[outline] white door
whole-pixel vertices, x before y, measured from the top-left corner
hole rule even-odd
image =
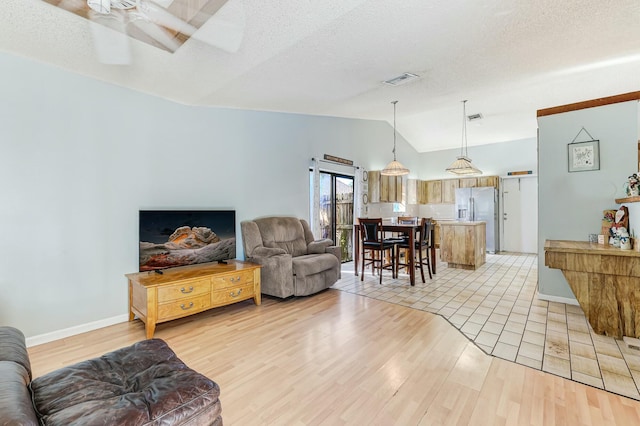
[[[536,253],[538,249],[537,244],[538,204],[538,177],[528,176],[513,178],[504,178],[502,182],[503,196],[503,251],[527,253]]]

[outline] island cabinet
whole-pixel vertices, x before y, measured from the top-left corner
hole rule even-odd
[[[624,250],[611,246],[581,241],[547,240],[544,247],[545,253],[545,266],[561,270],[594,332],[618,338],[628,337],[640,338],[640,252],[633,250]]]
[[[469,269],[473,270],[483,265],[486,261],[486,223],[482,221],[459,222],[457,221],[444,221],[439,223],[440,227],[440,254],[441,260],[448,263],[448,267],[452,268]]]

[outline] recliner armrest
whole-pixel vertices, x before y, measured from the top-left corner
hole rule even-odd
[[[335,246],[331,245],[333,246],[326,247],[325,252],[328,253],[332,254],[337,258],[340,263],[342,262],[342,254],[341,247],[339,246]],[[338,277],[340,280],[341,276],[341,267],[338,273]]]
[[[279,255],[283,254],[287,254],[287,253],[284,249],[273,247],[274,248],[264,247],[257,247],[253,252],[251,257],[270,257]]]
[[[326,249],[330,246],[332,246],[333,242],[331,239],[325,239],[315,240],[308,244],[307,249],[308,254],[319,254],[327,252]]]

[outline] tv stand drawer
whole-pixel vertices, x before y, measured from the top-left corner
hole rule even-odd
[[[164,303],[170,301],[183,299],[205,294],[209,294],[211,290],[211,281],[210,277],[205,279],[201,279],[182,282],[178,284],[158,287],[158,303]]]
[[[156,324],[184,317],[213,308],[226,305],[253,298],[256,305],[261,304],[260,283],[260,265],[238,261],[231,261],[225,264],[209,263],[166,269],[162,273],[146,272],[127,274],[129,289],[129,320],[132,321],[137,317],[145,323],[146,338],[153,338]]]

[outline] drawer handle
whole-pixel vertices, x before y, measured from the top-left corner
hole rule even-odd
[[[183,286],[180,290],[182,293],[187,294],[193,292],[193,286],[190,286],[188,290],[186,290]]]
[[[238,289],[238,291],[236,292],[230,292],[230,296],[235,298],[236,297],[240,296],[240,295],[242,291],[242,289]]]
[[[193,307],[194,305],[193,301],[192,303],[191,301],[188,306],[185,306],[185,304],[181,304],[180,306],[183,310],[187,310]]]
[[[233,278],[230,278],[230,280],[232,283],[238,281],[238,283],[241,279],[241,277],[239,276],[235,278],[231,277]]]

